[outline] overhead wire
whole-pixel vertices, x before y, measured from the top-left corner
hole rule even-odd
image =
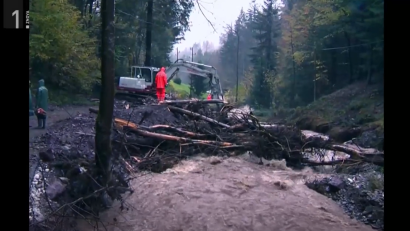
[[[328,50],[332,50],[343,49],[362,46],[373,44],[375,44],[380,43],[385,41],[383,40],[379,40],[381,41],[378,41],[367,43],[353,45],[349,46],[337,47],[328,48],[320,49],[324,51]]]

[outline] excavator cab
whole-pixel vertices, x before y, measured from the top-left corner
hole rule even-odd
[[[131,77],[134,78],[144,79],[145,83],[145,85],[152,85],[154,79],[156,74],[154,74],[154,69],[156,68],[150,67],[132,66],[131,69]]]
[[[131,73],[130,77],[119,77],[119,83],[117,88],[117,92],[122,93],[140,93],[144,94],[148,93],[152,93],[156,73],[159,71],[159,68],[152,67],[136,66],[131,66]]]

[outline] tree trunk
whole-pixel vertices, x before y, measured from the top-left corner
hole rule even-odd
[[[240,42],[239,31],[236,32],[237,37],[237,41],[236,54],[236,87],[235,102],[239,101],[238,100],[239,81],[239,52],[240,46],[239,48]]]
[[[135,60],[133,64],[134,65],[139,65],[140,63],[140,56],[141,52],[142,44],[144,37],[142,34],[142,27],[140,24],[139,27],[137,30],[137,46],[135,52]]]
[[[146,48],[145,58],[145,62],[144,65],[147,66],[151,66],[151,56],[152,34],[152,30],[153,12],[153,0],[149,0],[148,3],[147,8],[147,12],[146,31],[146,41],[145,39],[146,44],[145,48]]]
[[[344,30],[344,34],[346,41],[348,52],[348,56],[349,62],[348,60],[349,70],[349,78],[348,82],[349,84],[353,83],[353,69],[352,62],[351,45],[350,38],[347,32],[345,31]]]
[[[372,80],[373,70],[372,65],[373,67],[373,45],[369,45],[369,51],[368,66],[367,81],[367,85],[368,85],[372,84]]]
[[[291,44],[292,60],[293,79],[292,89],[293,95],[293,97],[291,99],[292,106],[296,107],[296,105],[295,98],[297,94],[296,89],[296,83],[297,85],[296,76],[296,72],[295,63],[294,52],[293,35],[293,28],[290,29],[291,40]]]
[[[110,137],[111,133],[113,115],[114,101],[114,77],[115,73],[114,64],[114,17],[114,0],[102,0],[101,8],[102,26],[102,48],[101,50],[102,54],[101,58],[102,62],[101,67],[101,72],[102,76],[101,81],[101,88],[99,110],[96,122],[95,151],[95,157],[97,170],[102,178],[101,182],[104,186],[110,180],[111,172],[110,174],[112,152],[111,145],[111,141]]]
[[[317,63],[317,59],[316,46],[315,44],[314,57],[314,70],[313,87],[313,102],[317,101],[316,100],[317,84],[316,86],[317,73],[317,69],[316,65]]]

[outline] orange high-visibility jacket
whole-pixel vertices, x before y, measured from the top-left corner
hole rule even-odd
[[[162,66],[160,70],[157,74],[155,78],[156,88],[165,88],[165,87],[167,84],[167,77],[165,72],[165,68],[163,67]]]

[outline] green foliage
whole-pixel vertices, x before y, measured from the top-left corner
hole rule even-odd
[[[37,79],[44,78],[48,87],[55,90],[68,92],[72,94],[81,93],[89,93],[99,81],[100,73],[101,20],[99,11],[100,1],[92,0],[37,0],[30,3],[30,18],[31,22],[29,43],[30,49],[30,65],[32,69],[31,79]],[[145,56],[146,10],[147,0],[136,1],[132,0],[117,0],[115,6],[115,58],[116,76],[129,75],[130,65],[142,65]],[[155,0],[153,9],[154,19],[153,18],[152,63],[156,66],[165,66],[169,63],[168,56],[172,49],[174,44],[183,38],[185,32],[189,27],[188,19],[194,5],[194,1],[179,1]]]
[[[247,102],[246,101],[248,97],[248,92],[246,88],[243,84],[240,84],[238,87],[238,102],[239,104],[243,104]],[[229,91],[225,93],[225,98],[230,102],[235,102],[236,94],[236,87],[233,88],[229,90]]]
[[[29,52],[30,63],[32,68],[33,78],[41,78],[45,79],[47,85],[54,87],[64,88],[68,90],[85,91],[90,90],[99,75],[99,61],[95,54],[97,42],[96,39],[90,37],[79,22],[80,18],[80,12],[65,0],[58,1],[46,0],[39,0],[31,2],[30,11],[30,19],[31,21],[29,42],[30,54]]]
[[[175,78],[174,78],[173,82],[179,85],[181,85],[182,81],[181,78],[177,77]]]
[[[183,83],[179,84],[176,84],[173,79],[168,85],[167,90],[167,92],[169,88],[170,91],[175,91],[180,93],[181,92],[185,92],[189,94],[190,89],[189,85]]]

